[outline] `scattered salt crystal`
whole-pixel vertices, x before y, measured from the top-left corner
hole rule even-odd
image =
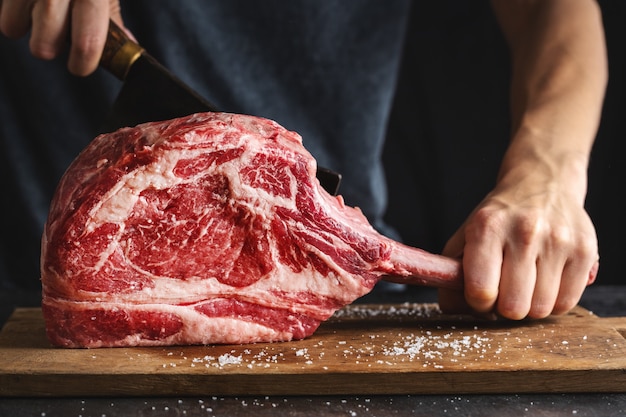
[[[241,364],[242,362],[242,355],[236,356],[235,356],[231,354],[227,353],[220,356],[219,356],[218,360],[219,366],[223,366],[229,364]]]

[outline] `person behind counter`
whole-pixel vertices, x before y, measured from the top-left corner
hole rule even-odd
[[[406,0],[349,2],[333,1],[252,2],[148,1],[119,2],[104,0],[1,0],[0,5],[0,31],[9,39],[1,39],[0,52],[3,58],[0,101],[3,178],[11,180],[12,204],[3,219],[2,285],[9,288],[36,284],[32,267],[41,230],[54,185],[69,162],[95,133],[119,86],[109,75],[96,70],[110,18],[128,29],[171,68],[222,109],[265,116],[303,134],[305,145],[321,164],[343,172],[342,193],[349,204],[360,206],[373,224],[383,232],[393,233],[382,220],[385,207],[385,182],[380,156],[399,66],[410,3]],[[464,259],[465,292],[440,291],[440,305],[448,311],[470,309],[477,314],[496,314],[511,319],[540,318],[569,311],[580,299],[599,254],[596,231],[584,207],[589,156],[597,130],[607,78],[607,61],[599,6],[592,0],[545,0],[539,1],[493,0],[492,7],[511,52],[511,136],[502,161],[495,185],[446,243],[443,254]],[[69,76],[59,64],[60,55],[67,59],[67,71],[80,77]],[[11,250],[17,246],[22,250],[17,258]],[[21,224],[21,233],[15,233],[15,224]]]

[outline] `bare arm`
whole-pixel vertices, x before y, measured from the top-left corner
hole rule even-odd
[[[33,55],[42,59],[52,59],[58,56],[68,42],[71,46],[68,63],[68,68],[71,73],[83,76],[92,73],[97,67],[105,42],[109,19],[113,19],[118,24],[123,27],[118,0],[59,0],[55,1],[41,0],[1,0],[0,5],[0,32],[9,37],[16,38],[24,36],[31,30],[29,45]]]
[[[578,302],[598,259],[598,250],[595,229],[584,208],[587,186],[587,170],[590,153],[599,123],[607,76],[607,67],[603,28],[598,5],[592,0],[493,0],[493,7],[510,47],[512,60],[511,108],[513,124],[510,143],[501,165],[496,185],[447,244],[444,253],[453,256],[463,256],[465,279],[465,301],[475,311],[482,313],[495,312],[508,318],[519,319],[528,316],[538,318],[566,312]],[[439,295],[443,309],[456,310],[461,297],[457,294],[443,290]]]

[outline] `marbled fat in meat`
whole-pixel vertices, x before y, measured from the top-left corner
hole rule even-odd
[[[41,276],[43,287],[43,309],[48,337],[54,345],[69,347],[132,346],[260,342],[296,340],[311,335],[321,323],[341,307],[369,292],[380,279],[393,276],[392,280],[436,286],[458,287],[462,282],[459,262],[399,244],[376,233],[359,210],[345,205],[341,197],[333,197],[322,189],[315,177],[316,162],[303,146],[300,136],[265,118],[223,113],[204,113],[167,121],[148,123],[97,137],[81,152],[62,178],[54,196],[42,240]]]

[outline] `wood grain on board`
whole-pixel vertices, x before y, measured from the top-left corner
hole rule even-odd
[[[536,321],[481,321],[471,317],[442,315],[433,304],[363,305],[347,306],[322,325],[312,337],[299,341],[263,344],[133,348],[65,349],[51,347],[46,338],[41,310],[36,308],[16,309],[0,333],[0,396],[130,396],[238,395],[421,394],[567,392],[626,392],[626,318],[601,318],[580,307],[565,315]]]

